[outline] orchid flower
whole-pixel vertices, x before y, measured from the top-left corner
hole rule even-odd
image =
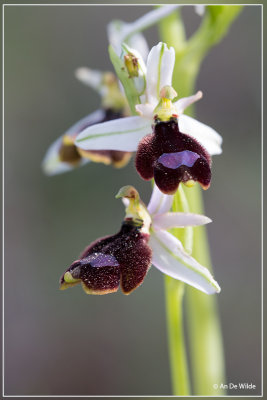
[[[206,190],[209,186],[211,177],[211,155],[220,154],[222,138],[214,129],[184,114],[184,110],[202,97],[202,92],[198,91],[195,95],[176,100],[177,94],[171,86],[173,70],[175,61],[175,53],[173,48],[168,49],[167,45],[162,42],[152,48],[148,56],[146,67],[146,86],[144,94],[141,99],[141,104],[136,104],[136,110],[139,116],[132,116],[94,125],[83,130],[77,137],[75,142],[76,146],[84,150],[102,150],[137,151],[136,160],[136,168],[143,179],[148,180],[155,178],[155,183],[163,193],[172,194],[176,191],[181,181],[191,187],[197,180]],[[148,135],[152,127],[152,134]]]
[[[87,247],[78,260],[74,262],[60,278],[61,289],[65,289],[80,283],[87,294],[104,294],[116,292],[121,284],[122,293],[128,294],[141,285],[149,269],[152,264],[162,272],[174,278],[182,281],[208,294],[219,293],[221,288],[214,279],[208,269],[199,264],[195,259],[185,252],[180,241],[167,230],[171,228],[202,225],[211,222],[209,218],[201,215],[188,213],[169,212],[174,196],[163,195],[155,185],[147,209],[140,199],[138,193],[135,188],[128,186],[122,187],[116,197],[122,198],[126,207],[126,214],[120,230],[117,234],[99,239]]]
[[[130,152],[125,152],[109,150],[91,151],[84,151],[76,147],[74,143],[76,135],[86,128],[93,125],[121,117],[128,114],[128,109],[126,100],[123,94],[124,91],[122,85],[118,88],[116,78],[111,72],[105,73],[85,67],[78,67],[75,72],[76,78],[86,85],[95,90],[100,96],[102,100],[100,109],[88,115],[80,120],[72,126],[60,137],[51,145],[46,153],[42,166],[44,171],[48,175],[54,175],[69,171],[79,166],[82,166],[91,161],[97,162],[101,162],[107,165],[112,165],[117,168],[121,168],[127,164],[131,157]],[[121,49],[121,45],[125,32],[131,34],[131,25],[120,21],[112,21],[108,26],[108,41],[117,49]],[[143,35],[138,32],[129,37],[128,42],[130,45],[134,42],[138,52],[139,51],[145,59],[148,53],[148,48],[147,43]],[[165,15],[166,11],[157,14],[159,18]]]
[[[98,92],[102,100],[101,109],[90,114],[80,120],[72,126],[49,147],[44,158],[42,166],[44,171],[47,175],[54,175],[69,171],[79,166],[84,165],[90,161],[99,162],[119,168],[127,164],[131,156],[130,152],[125,152],[109,150],[91,151],[85,151],[76,147],[74,143],[77,134],[91,125],[121,117],[125,114],[127,103],[119,88],[114,74],[110,72],[105,73],[87,68],[80,68],[76,70],[76,77]]]

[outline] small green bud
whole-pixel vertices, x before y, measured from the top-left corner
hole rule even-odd
[[[129,78],[136,77],[140,76],[139,75],[139,70],[138,59],[134,54],[130,53],[129,53],[124,56],[124,62],[126,67],[129,74]]]

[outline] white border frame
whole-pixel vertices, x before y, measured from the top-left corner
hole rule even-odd
[[[187,397],[204,398],[208,397],[251,398],[249,397],[263,398],[264,395],[263,390],[264,377],[263,376],[263,358],[264,346],[263,339],[264,335],[263,326],[263,250],[263,144],[263,128],[264,124],[263,117],[263,4],[261,3],[240,4],[236,3],[221,3],[217,4],[213,3],[206,5],[225,5],[232,6],[236,5],[253,6],[261,6],[261,80],[262,84],[261,95],[261,272],[262,276],[261,295],[261,322],[262,326],[261,347],[262,351],[261,356],[261,395],[229,395],[225,396],[207,395],[199,396],[201,395],[178,396],[172,395],[5,395],[4,392],[4,310],[4,164],[4,81],[4,15],[5,7],[11,7],[15,6],[19,7],[26,6],[30,6],[34,7],[39,6],[49,7],[58,6],[58,7],[65,6],[69,7],[106,6],[160,6],[168,4],[156,4],[150,3],[142,4],[138,3],[128,4],[108,4],[110,3],[100,4],[95,3],[91,4],[85,4],[81,3],[75,4],[62,4],[58,3],[54,4],[48,4],[40,3],[32,4],[28,3],[22,4],[10,4],[4,3],[2,6],[2,188],[3,186],[2,195],[2,394],[3,398],[77,398],[146,398]],[[192,3],[190,4],[178,4],[182,6],[194,6],[198,3]],[[169,5],[176,3],[170,3]]]

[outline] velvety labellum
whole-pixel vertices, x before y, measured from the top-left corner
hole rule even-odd
[[[115,235],[99,239],[86,248],[82,254],[80,259],[74,262],[60,279],[61,288],[64,289],[77,283],[81,282],[86,293],[91,294],[105,294],[117,291],[120,285],[123,292],[128,294],[139,286],[143,281],[151,264],[152,253],[148,243],[149,235],[141,232],[141,227],[136,225],[131,221],[125,221],[122,226],[120,232]],[[73,282],[65,281],[64,276],[68,271],[72,278],[79,280]]]
[[[181,182],[198,181],[205,190],[209,187],[211,178],[211,160],[210,156],[207,152],[194,138],[179,131],[178,120],[174,118],[166,122],[157,121],[153,128],[153,133],[146,136],[140,141],[136,155],[136,168],[141,177],[146,180],[155,179],[155,183],[162,192],[166,194],[174,194]]]

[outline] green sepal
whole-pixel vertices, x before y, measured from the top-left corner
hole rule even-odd
[[[125,91],[125,94],[127,98],[131,111],[132,115],[137,115],[137,113],[135,109],[135,105],[140,103],[139,95],[135,86],[134,83],[133,79],[129,77],[129,74],[126,67],[125,68],[124,62],[116,53],[111,45],[109,47],[109,53],[110,59],[113,65],[117,75],[123,86]]]

